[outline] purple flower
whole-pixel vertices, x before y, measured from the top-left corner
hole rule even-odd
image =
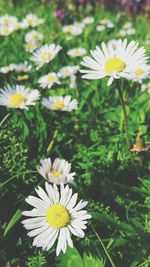
[[[65,16],[65,12],[61,9],[58,9],[55,11],[55,15],[58,20],[63,21],[63,20]]]

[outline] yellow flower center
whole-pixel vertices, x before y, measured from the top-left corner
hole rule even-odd
[[[50,60],[51,56],[50,52],[43,52],[41,55],[41,60],[43,61]]]
[[[15,93],[11,95],[10,100],[12,106],[15,107],[19,106],[21,104],[25,101],[25,97],[22,95],[18,93]]]
[[[2,32],[5,34],[8,34],[9,32],[8,28],[3,28]]]
[[[137,69],[135,72],[137,76],[139,76],[143,74],[145,72],[141,69]]]
[[[54,76],[50,75],[47,76],[47,81],[50,82],[51,82],[56,78]]]
[[[110,59],[106,62],[105,67],[105,71],[109,74],[114,72],[118,72],[116,73],[123,71],[126,66],[125,62],[121,59],[116,57],[115,59],[115,57]]]
[[[54,104],[55,108],[59,109],[63,109],[64,107],[64,102],[62,101],[56,101]]]
[[[46,216],[46,218],[50,226],[54,228],[60,228],[64,227],[69,224],[70,220],[70,215],[67,209],[63,206],[59,204],[55,204],[51,206],[50,206],[47,211]]]
[[[62,173],[60,171],[53,169],[51,172],[52,175],[56,177],[59,177]]]
[[[29,77],[29,75],[18,75],[17,77],[17,81],[27,80]]]
[[[75,49],[73,52],[73,56],[79,56],[80,54],[79,49]]]

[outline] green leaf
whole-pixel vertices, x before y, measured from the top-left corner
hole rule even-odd
[[[68,247],[66,254],[62,254],[62,252],[56,259],[56,266],[59,267],[84,267],[83,261],[81,257],[76,248],[72,248]]]
[[[114,227],[119,230],[124,232],[128,235],[136,236],[137,234],[134,230],[131,225],[128,224],[123,222],[119,222],[113,218],[109,215],[95,212],[91,212],[91,214],[93,218],[102,222],[108,224],[113,227]]]
[[[20,219],[22,215],[22,211],[19,209],[18,209],[13,216],[7,225],[4,231],[3,237],[4,236],[5,237],[12,228]]]
[[[103,260],[94,257],[90,254],[88,255],[84,253],[83,258],[84,263],[84,267],[103,267],[106,265],[101,261]]]

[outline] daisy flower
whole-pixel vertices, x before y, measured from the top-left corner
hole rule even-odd
[[[13,70],[15,70],[17,72],[29,72],[32,68],[32,66],[28,64],[29,63],[25,61],[25,62],[17,64],[12,63],[11,66],[12,64]]]
[[[10,27],[8,26],[13,26],[14,27],[18,22],[18,21],[17,17],[13,16],[9,16],[7,13],[6,15],[0,16],[0,25],[6,26]]]
[[[28,26],[35,27],[39,25],[44,23],[44,19],[40,18],[37,17],[37,15],[30,13],[31,14],[27,14],[25,18],[24,18],[20,24],[23,29],[30,27]]]
[[[39,49],[34,52],[31,58],[31,60],[35,63],[37,67],[35,68],[37,69],[41,68],[45,63],[48,63],[55,58],[55,57],[62,48],[60,45],[56,45],[53,43],[51,44],[46,44],[44,45]]]
[[[86,67],[91,69],[89,70],[80,70],[81,73],[84,73],[83,78],[88,79],[100,79],[109,76],[108,85],[112,83],[114,79],[118,79],[122,77],[129,79],[133,76],[133,71],[135,67],[140,68],[140,66],[146,63],[147,59],[145,55],[145,50],[142,46],[142,48],[138,48],[138,43],[132,41],[128,44],[127,45],[127,40],[126,38],[123,42],[120,38],[120,40],[118,40],[117,45],[115,49],[113,48],[112,44],[108,44],[102,43],[101,48],[97,46],[95,50],[90,52],[93,58],[85,56],[82,61],[81,64]]]
[[[82,23],[86,25],[94,23],[95,20],[94,17],[85,17],[82,21]]]
[[[72,24],[70,25],[63,26],[62,30],[63,30],[64,33],[68,33],[72,35],[80,35],[83,31],[83,27],[81,26],[79,27],[78,25]]]
[[[69,77],[76,74],[79,69],[79,66],[65,66],[61,68],[58,73],[58,76],[64,78]]]
[[[24,47],[27,52],[31,53],[38,48],[38,43],[33,41],[31,42],[29,42],[25,43]]]
[[[83,209],[88,203],[82,200],[80,200],[77,205],[77,199],[78,195],[77,193],[73,194],[71,189],[66,184],[65,188],[62,184],[59,191],[57,186],[55,183],[52,187],[49,183],[45,183],[45,191],[40,186],[35,190],[39,197],[32,196],[28,196],[25,201],[34,208],[29,211],[25,211],[21,214],[30,218],[28,218],[22,221],[23,226],[28,230],[29,230],[28,235],[30,237],[34,237],[33,246],[40,247],[44,250],[50,250],[54,244],[57,239],[57,244],[56,253],[57,257],[61,252],[66,253],[67,246],[73,247],[73,243],[70,235],[74,235],[78,237],[83,238],[85,234],[83,230],[87,229],[86,228],[87,220],[91,218],[91,215],[87,213],[87,211]]]
[[[31,31],[27,33],[26,32],[25,38],[25,42],[29,43],[32,42],[36,42],[43,39],[43,34],[40,33],[40,32],[33,30]]]
[[[67,111],[69,112],[73,110],[77,109],[77,107],[78,103],[76,99],[71,100],[71,96],[69,95],[68,95],[64,97],[62,96],[51,96],[48,98],[44,98],[42,101],[43,106],[44,106],[49,109],[52,110]]]
[[[40,161],[41,166],[38,169],[39,174],[43,177],[49,182],[59,184],[64,183],[64,184],[72,182],[76,173],[75,172],[71,173],[70,174],[71,167],[71,163],[63,159],[57,158],[55,159],[53,163],[52,162],[50,158],[46,158],[46,159]]]
[[[0,69],[0,73],[6,74],[14,70],[14,68],[13,64],[9,64],[11,65],[1,67]]]
[[[133,81],[137,81],[137,82],[141,83],[143,79],[146,79],[150,77],[150,65],[146,64],[142,65],[139,66],[141,67],[136,67],[133,72],[134,76],[132,78]]]
[[[87,52],[87,50],[83,48],[74,48],[70,50],[67,52],[67,56],[68,55],[72,58],[73,58],[85,55]]]
[[[17,85],[15,86],[9,86],[6,88],[0,90],[0,105],[9,107],[10,108],[28,109],[28,106],[33,105],[35,105],[35,102],[39,99],[40,95],[39,91],[35,89],[25,88],[25,87],[21,85]]]
[[[14,30],[14,28],[10,26],[9,27],[4,25],[5,26],[1,25],[0,26],[0,35],[3,36],[7,36],[11,34]]]
[[[60,84],[60,81],[59,81],[56,73],[54,72],[50,73],[48,73],[48,74],[41,77],[38,81],[38,84],[39,82],[41,88],[43,88],[43,89],[47,87],[50,88],[54,85],[52,84],[58,83],[56,84]]]

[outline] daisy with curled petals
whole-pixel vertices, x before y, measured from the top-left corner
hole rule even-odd
[[[37,67],[35,68],[37,69],[41,68],[44,64],[48,63],[55,58],[55,57],[62,48],[60,45],[56,45],[53,43],[51,44],[46,44],[44,45],[40,48],[34,52],[31,58],[31,60],[35,63]]]
[[[25,88],[25,87],[21,85],[17,85],[15,86],[9,86],[6,88],[0,90],[0,105],[5,106],[11,108],[28,109],[28,106],[33,105],[35,105],[35,102],[39,99],[40,95],[39,91],[36,89]]]
[[[43,88],[43,89],[47,87],[47,88],[51,88],[55,83],[60,84],[60,81],[59,81],[56,73],[54,72],[50,73],[48,73],[48,74],[41,77],[38,81],[38,84],[39,82],[41,88]]]
[[[73,194],[71,189],[67,186],[60,185],[60,191],[55,183],[52,187],[49,183],[45,183],[45,187],[46,191],[39,186],[36,190],[38,197],[32,196],[28,196],[25,201],[34,208],[29,211],[25,211],[21,214],[30,218],[28,218],[22,221],[23,226],[29,231],[28,236],[34,238],[33,242],[33,246],[40,247],[44,250],[50,250],[56,241],[57,239],[56,255],[58,256],[61,251],[66,254],[67,246],[73,247],[73,243],[70,235],[74,235],[78,237],[83,238],[85,234],[83,230],[87,229],[86,228],[87,220],[91,218],[91,215],[83,208],[87,205],[87,201],[80,200],[77,205],[77,199],[78,195],[77,193]]]
[[[74,48],[70,50],[67,52],[67,56],[68,55],[72,58],[79,57],[85,55],[87,53],[86,49],[82,48]]]
[[[59,184],[64,183],[64,184],[72,182],[76,173],[75,172],[71,173],[70,174],[71,167],[71,163],[63,159],[57,158],[55,159],[53,163],[52,162],[50,158],[46,158],[46,159],[40,161],[40,165],[41,164],[38,169],[39,174],[45,178],[48,182]]]
[[[83,26],[80,26],[75,24],[71,24],[69,25],[63,26],[62,30],[63,30],[64,33],[68,33],[74,36],[75,35],[80,35],[83,31]]]
[[[135,69],[135,67],[140,68],[140,66],[146,63],[147,59],[145,55],[145,50],[142,46],[142,48],[138,48],[138,43],[132,41],[128,44],[127,45],[127,40],[126,38],[123,42],[120,38],[116,44],[116,48],[114,49],[113,45],[111,43],[107,45],[103,42],[100,49],[97,45],[95,50],[90,52],[93,58],[85,56],[82,61],[81,64],[86,67],[91,69],[89,70],[80,70],[80,72],[85,74],[81,77],[87,79],[100,79],[108,76],[109,77],[108,86],[112,83],[114,79],[118,79],[122,77],[129,79],[133,76],[133,69]]]
[[[51,110],[66,111],[71,112],[69,111],[75,110],[77,109],[78,103],[76,99],[71,100],[71,97],[72,96],[68,95],[64,97],[62,96],[51,96],[48,98],[44,98],[42,101],[43,106],[44,106],[49,109]]]

